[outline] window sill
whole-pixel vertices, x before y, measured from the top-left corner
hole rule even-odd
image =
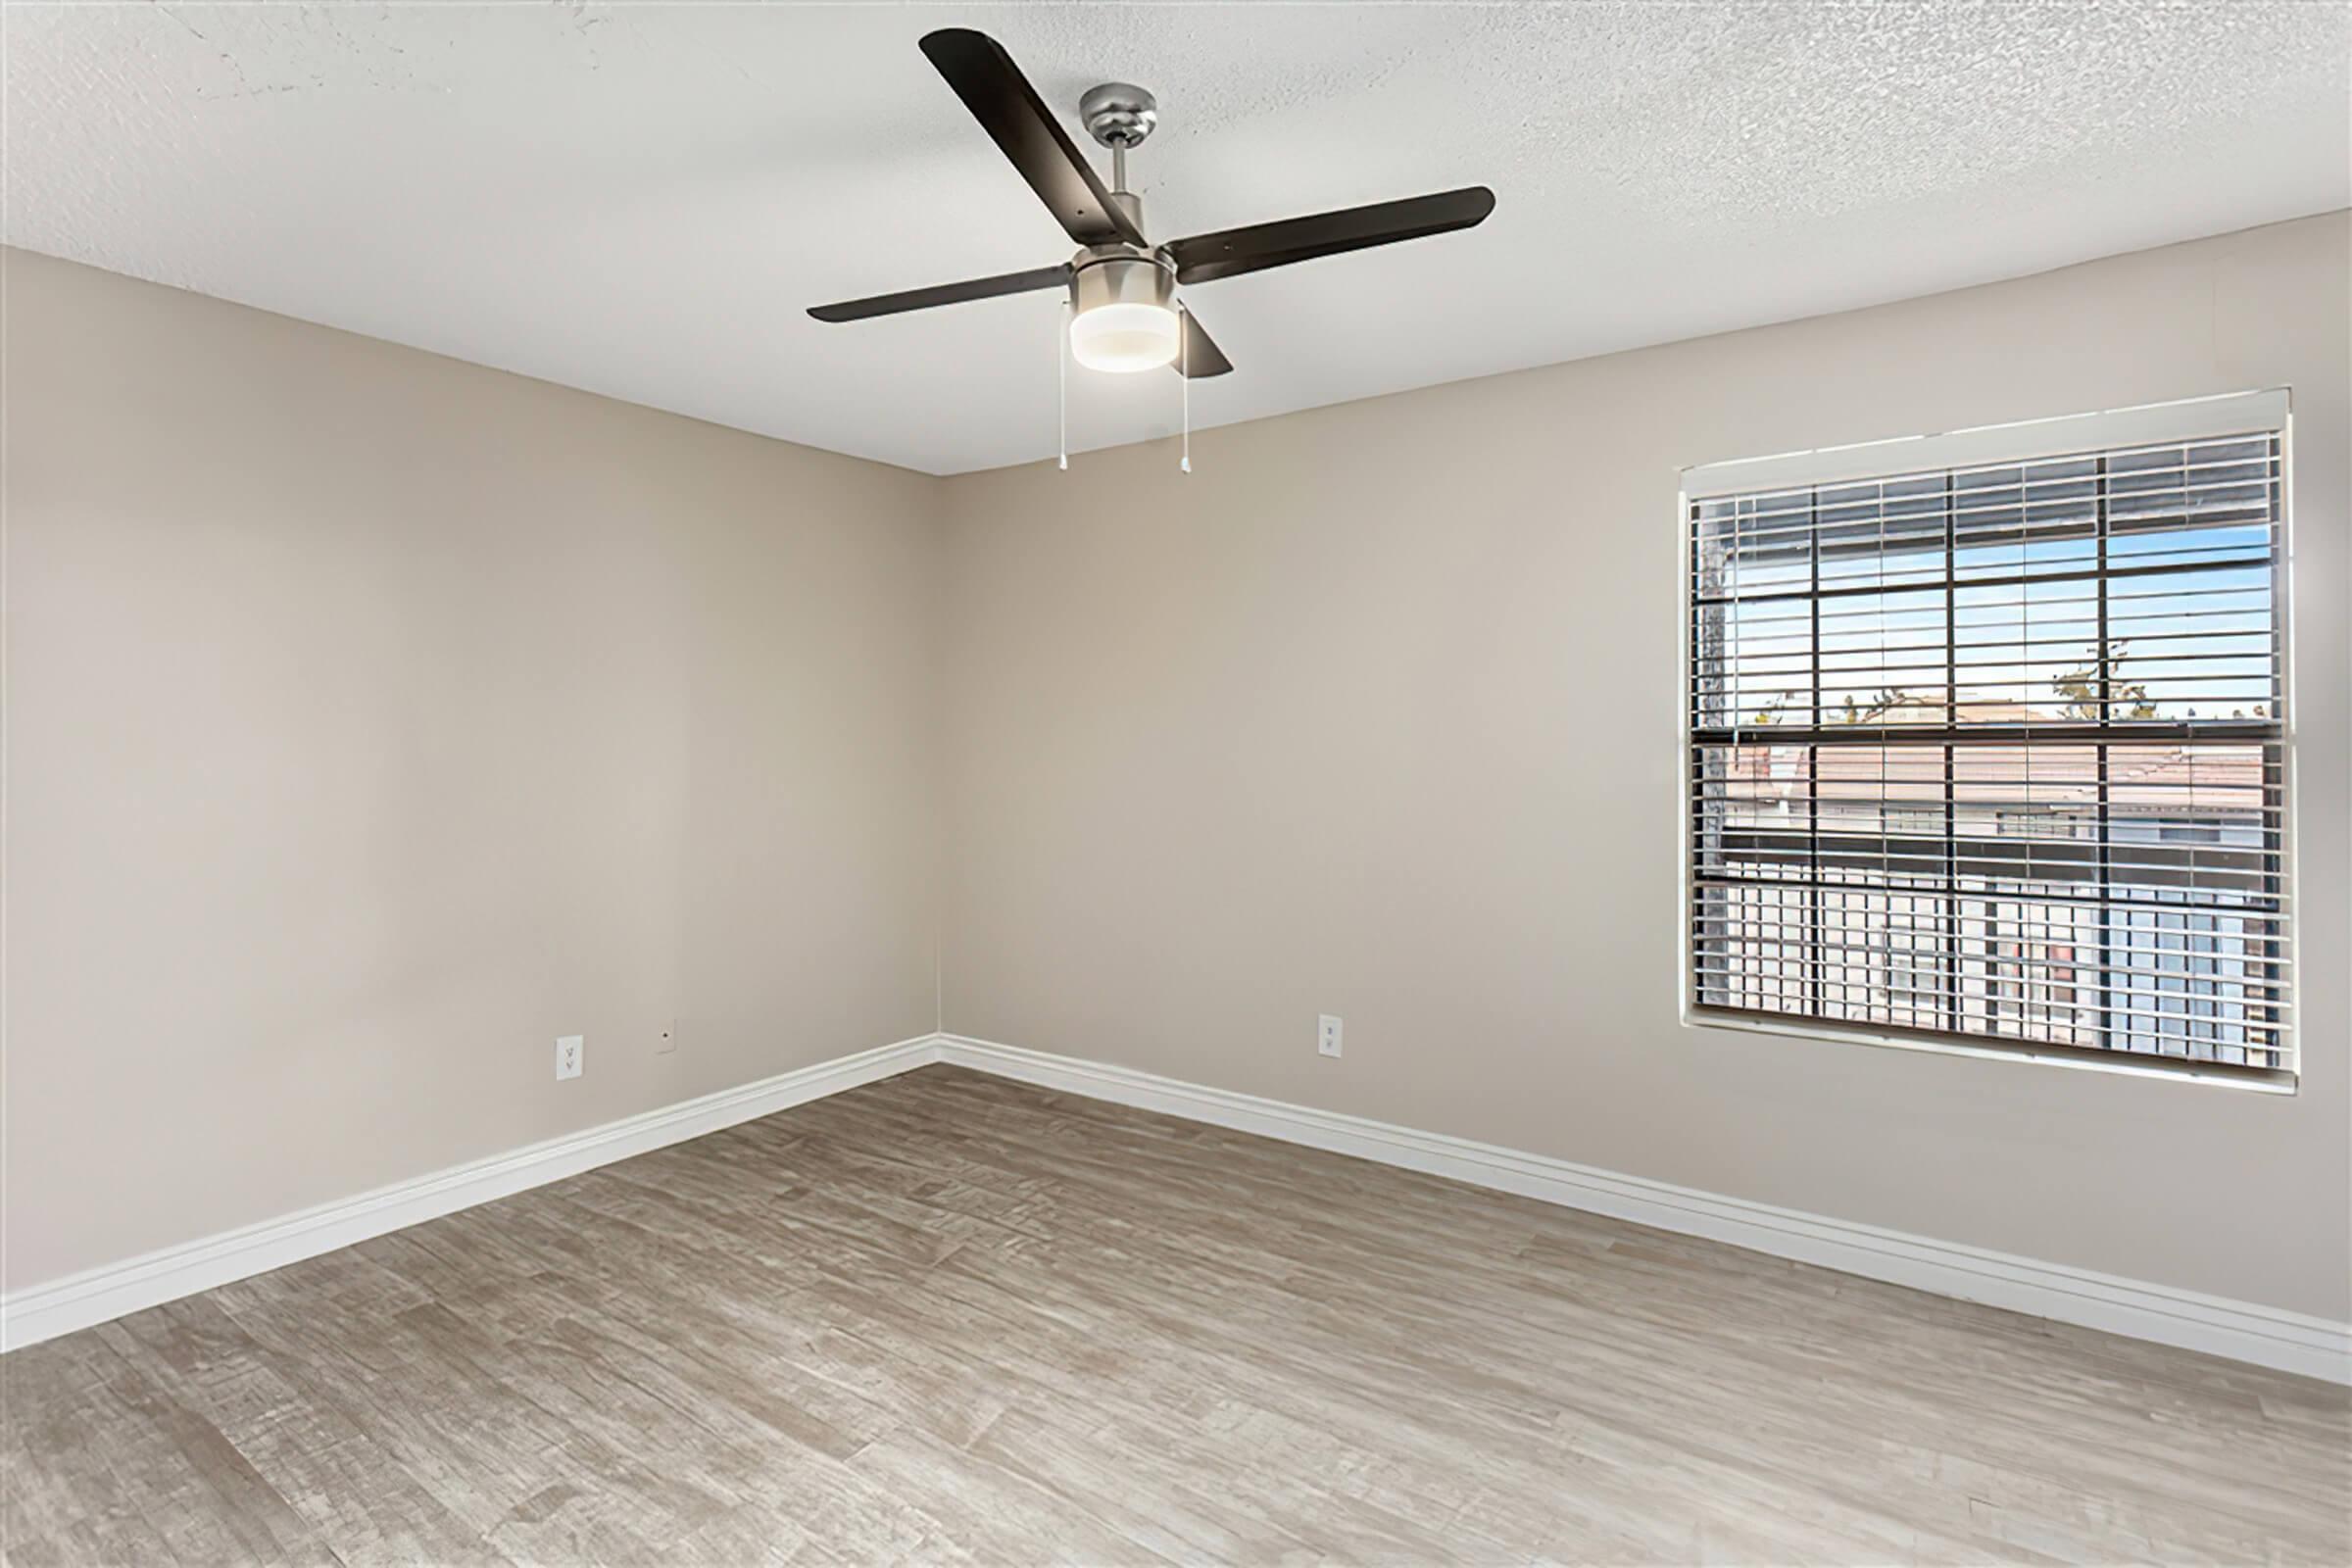
[[[1783,1036],[1842,1045],[1862,1045],[1937,1054],[1963,1056],[2160,1079],[2288,1097],[2298,1093],[2298,1075],[2286,1070],[2141,1056],[2125,1056],[2072,1048],[1987,1042],[1981,1045],[1941,1036],[1843,1027],[1815,1020],[1727,1011],[1697,1006],[1685,1002],[1681,1018],[1684,1028]]]

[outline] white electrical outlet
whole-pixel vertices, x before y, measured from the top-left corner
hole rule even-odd
[[[1320,1054],[1335,1057],[1342,1056],[1343,1021],[1336,1015],[1319,1014],[1318,1049]]]
[[[678,1049],[678,1025],[672,1020],[662,1025],[659,1033],[656,1048],[657,1054],[672,1054]]]
[[[556,1042],[555,1062],[555,1077],[560,1080],[579,1077],[582,1073],[584,1062],[584,1035],[559,1037]]]

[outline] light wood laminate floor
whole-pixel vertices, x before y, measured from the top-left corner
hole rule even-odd
[[[81,1562],[1462,1562],[2351,1561],[2347,1392],[2322,1384],[1996,1311],[1241,1135],[934,1066],[8,1355],[3,1361],[6,1554],[13,1563]]]

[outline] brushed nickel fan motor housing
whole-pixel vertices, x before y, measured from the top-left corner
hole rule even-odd
[[[1073,258],[1070,296],[1074,312],[1081,315],[1105,305],[1131,303],[1173,309],[1176,281],[1173,266],[1157,252],[1142,252],[1126,246],[1111,245],[1087,248]]]
[[[1089,132],[1099,144],[1120,152],[1138,146],[1149,136],[1157,123],[1156,100],[1151,92],[1128,82],[1104,82],[1090,89],[1080,98],[1080,117]]]

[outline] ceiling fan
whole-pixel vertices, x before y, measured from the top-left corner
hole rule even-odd
[[[1143,88],[1116,82],[1095,86],[1081,98],[1080,116],[1095,140],[1112,151],[1112,187],[1105,187],[1001,44],[976,30],[950,27],[924,35],[919,47],[1080,248],[1069,261],[1050,267],[815,307],[808,313],[819,321],[842,322],[998,296],[1066,286],[1070,294],[1070,352],[1081,365],[1100,370],[1138,371],[1174,364],[1190,378],[1224,374],[1233,367],[1190,313],[1175,308],[1176,288],[1328,256],[1474,226],[1492,213],[1493,191],[1477,186],[1190,236],[1155,245],[1145,236],[1141,197],[1125,189],[1125,154],[1144,141],[1157,123],[1156,100]]]

